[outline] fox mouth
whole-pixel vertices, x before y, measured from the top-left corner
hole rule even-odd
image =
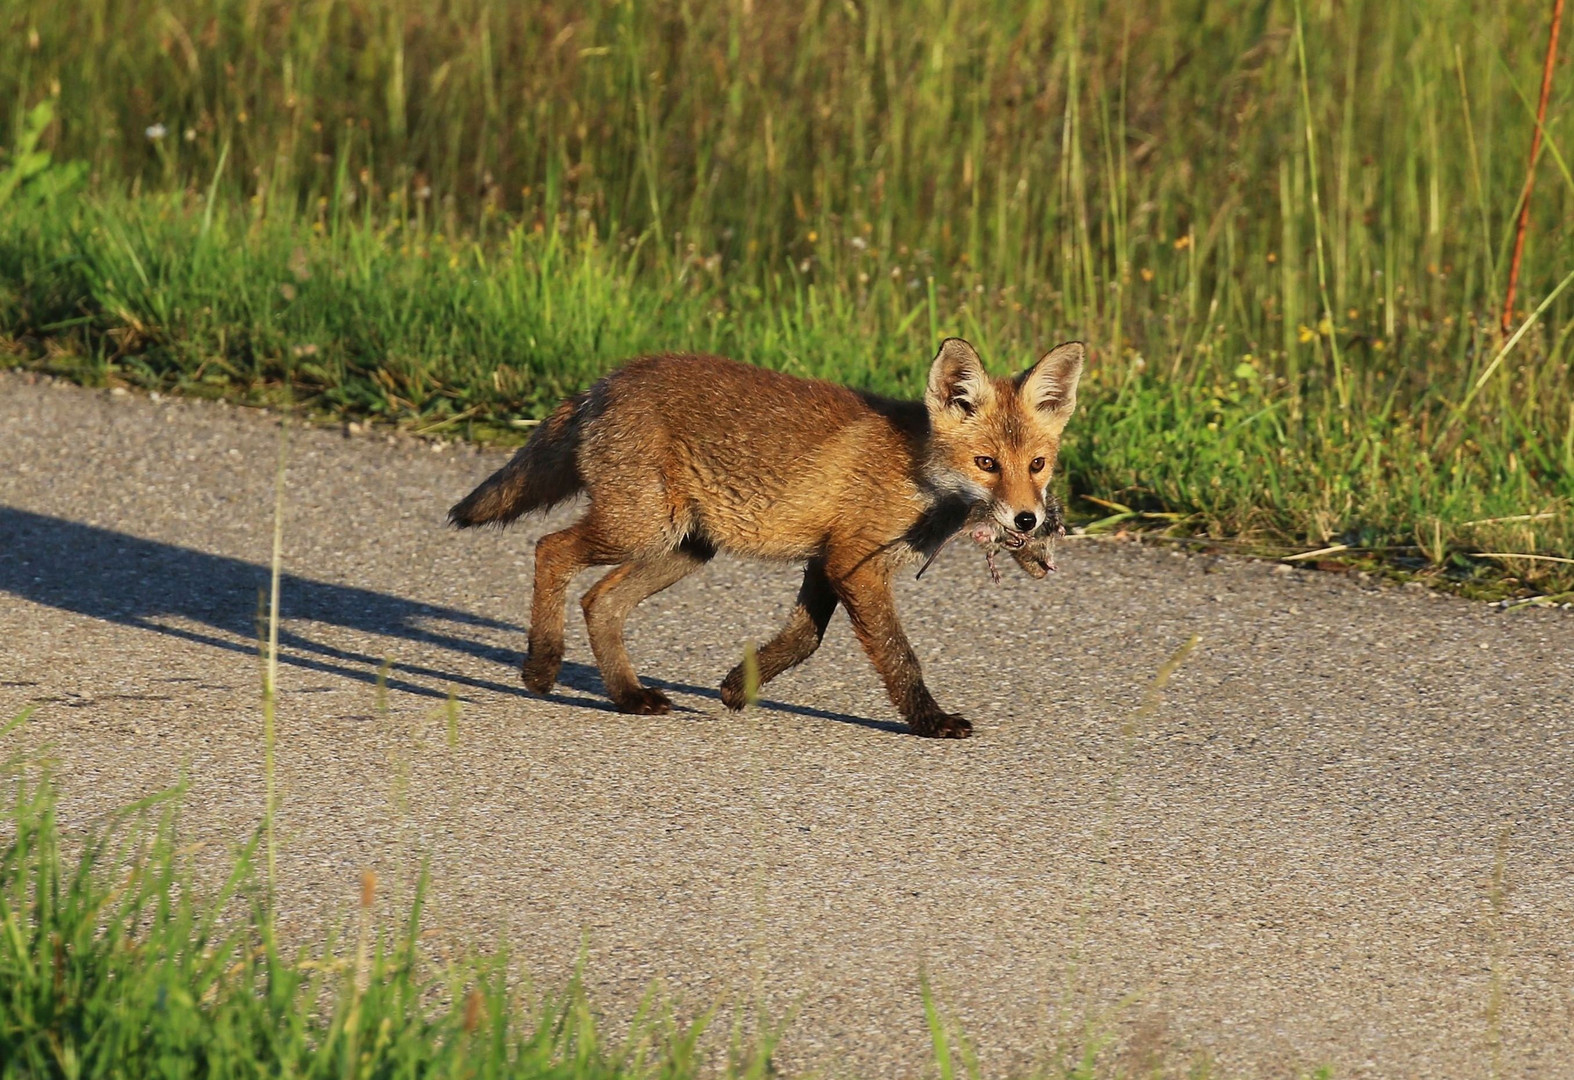
[[[997,522],[992,523],[982,523],[973,528],[970,535],[972,540],[981,546],[998,545],[1012,551],[1022,550],[1032,539],[1031,535],[1007,528]]]
[[[976,522],[966,531],[971,540],[983,548],[991,577],[998,584],[1001,574],[994,559],[1000,549],[1009,551],[1017,563],[1032,578],[1041,579],[1054,569],[1053,545],[1056,538],[1066,534],[1058,502],[1051,502],[1050,513],[1032,534],[1010,528],[993,516]],[[918,572],[920,578],[951,539],[947,537],[928,558]]]

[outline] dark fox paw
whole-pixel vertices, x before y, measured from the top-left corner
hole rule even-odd
[[[720,690],[720,696],[723,703],[729,710],[736,711],[742,710],[746,706],[747,702],[744,691],[745,675],[743,666],[739,665],[730,672],[721,685]]]
[[[521,666],[521,676],[526,686],[535,693],[545,695],[550,692],[557,679],[563,660],[562,653],[546,653],[538,654],[533,652],[526,656]]]
[[[930,738],[959,739],[970,737],[973,729],[970,721],[961,715],[938,712],[931,715],[911,719],[909,723],[915,735]]]
[[[620,712],[641,715],[661,715],[669,713],[672,707],[670,699],[657,690],[639,687],[614,697],[614,702]]]

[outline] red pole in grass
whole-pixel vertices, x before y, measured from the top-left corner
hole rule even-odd
[[[1543,126],[1552,84],[1560,26],[1565,0],[1553,0],[1553,6],[1548,47],[1545,60],[1535,128],[1533,134],[1526,180],[1517,223],[1515,244],[1501,319],[1502,332],[1507,333],[1512,325],[1513,304],[1521,262],[1530,212],[1530,200],[1534,185],[1535,169],[1541,147]]]

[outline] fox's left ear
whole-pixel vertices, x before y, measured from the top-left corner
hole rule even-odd
[[[1072,341],[1060,345],[1049,351],[1031,368],[1020,375],[1017,380],[1018,392],[1027,408],[1037,410],[1044,420],[1063,426],[1075,410],[1077,388],[1084,364],[1085,349],[1082,342]]]

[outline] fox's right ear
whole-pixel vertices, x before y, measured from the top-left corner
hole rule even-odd
[[[930,370],[925,401],[932,417],[958,419],[971,415],[983,406],[994,393],[993,385],[977,353],[969,343],[959,338],[948,338],[943,341]]]

